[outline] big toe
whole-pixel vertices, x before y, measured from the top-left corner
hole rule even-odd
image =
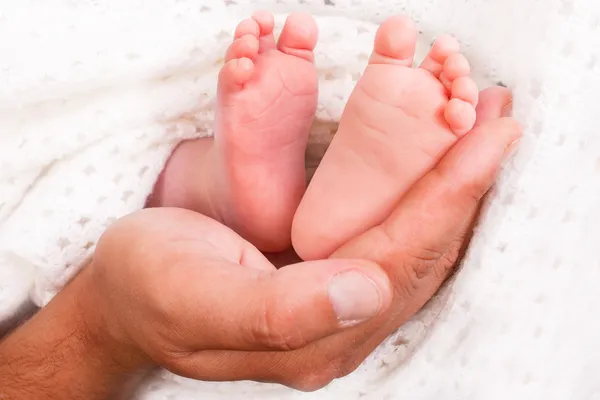
[[[304,13],[295,13],[290,15],[286,21],[278,42],[278,49],[287,54],[303,58],[309,61],[313,61],[314,57],[313,51],[316,46],[318,38],[318,28],[314,19],[311,15]]]
[[[416,25],[410,18],[403,16],[394,16],[387,19],[379,28],[375,39],[374,52],[370,61],[373,64],[395,64],[410,67],[413,63],[418,32]]]

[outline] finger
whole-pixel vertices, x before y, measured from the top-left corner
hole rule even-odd
[[[362,257],[378,261],[390,271],[400,267],[410,272],[416,258],[406,256],[403,252],[411,241],[428,250],[426,256],[418,256],[416,260],[419,267],[435,253],[442,254],[455,243],[456,236],[461,236],[478,208],[478,201],[492,184],[505,149],[520,135],[520,128],[511,120],[488,121],[497,116],[502,108],[502,91],[493,90],[482,92],[483,125],[468,134],[444,159],[437,168],[401,202],[396,211],[387,221],[385,240],[381,235],[381,228],[375,228],[340,249],[333,257]],[[230,380],[252,380],[281,383],[299,390],[317,390],[334,379],[350,373],[391,333],[423,306],[438,288],[445,278],[445,274],[421,274],[412,272],[405,274],[391,274],[400,287],[396,292],[405,294],[400,307],[353,329],[329,336],[302,349],[286,353],[209,352],[196,354],[194,364],[204,366],[196,370],[201,379]],[[422,223],[427,223],[424,230],[417,229]]]
[[[313,391],[321,389],[334,380],[353,372],[364,360],[388,335],[381,337],[381,327],[385,326],[387,319],[380,316],[377,320],[325,338],[300,349],[287,352],[267,351],[250,352],[238,351],[211,350],[194,353],[169,370],[178,375],[193,379],[205,381],[252,381],[281,384],[302,391]],[[365,345],[369,338],[378,338],[377,342],[371,340]],[[364,326],[370,326],[365,331]]]
[[[479,211],[480,201],[494,182],[497,169],[500,165],[506,152],[520,135],[521,128],[512,119],[499,119],[510,108],[512,100],[511,92],[507,89],[500,87],[483,90],[478,108],[478,127],[473,131],[447,155],[434,172],[423,181],[398,208],[414,209],[420,198],[424,202],[420,214],[426,218],[419,218],[415,213],[413,221],[403,218],[400,209],[386,222],[397,228],[387,228],[396,243],[416,239],[404,228],[429,222],[424,232],[433,227],[429,234],[417,234],[423,240],[420,245],[422,249],[427,249],[426,256],[419,256],[420,261],[446,257],[446,263],[441,269],[428,274],[424,271],[412,273],[401,274],[401,281],[405,282],[404,287],[396,291],[409,297],[403,299],[404,307],[391,317],[382,320],[381,329],[370,334],[362,346],[356,348],[352,358],[358,362],[362,361],[402,324],[414,315],[428,301],[446,278],[458,256],[473,226],[474,217]],[[435,186],[442,188],[440,193],[446,193],[432,203],[427,200],[436,198],[435,190],[426,195]],[[394,258],[388,253],[387,257],[378,259],[382,264],[392,266],[391,262]],[[350,336],[353,332],[347,332],[339,336]],[[359,254],[350,252],[354,257]],[[428,210],[437,211],[432,214]],[[400,282],[397,276],[395,282]]]
[[[476,111],[477,116],[476,127],[487,121],[503,117],[509,117],[510,115],[512,102],[512,94],[510,90],[506,88],[497,86],[483,90],[480,94],[480,99]]]
[[[242,381],[249,381],[281,384],[300,391],[314,391],[322,388],[338,377],[339,373],[336,369],[337,362],[324,362],[316,365],[315,360],[326,360],[326,355],[300,350],[288,352],[255,352],[211,350],[195,353],[188,358],[185,364],[169,368],[170,371],[180,376],[196,380],[219,382]]]
[[[422,307],[435,292],[446,277],[444,273],[424,273],[417,270],[439,257],[443,257],[469,224],[478,207],[478,201],[491,186],[506,149],[520,135],[520,129],[513,120],[503,119],[486,122],[467,135],[422,182],[415,187],[386,222],[387,226],[373,229],[340,249],[333,257],[362,257],[378,261],[390,271],[398,286],[397,291],[403,297],[399,302],[402,306],[353,329],[329,336],[302,349],[286,353],[211,352],[195,354],[194,365],[203,366],[195,371],[204,379],[231,380],[252,380],[281,383],[300,390],[317,390],[334,379],[350,373],[393,331]]]
[[[289,266],[274,272],[268,272],[247,268],[219,260],[203,261],[201,268],[190,268],[181,273],[181,265],[177,273],[169,274],[167,285],[179,288],[177,298],[169,299],[170,308],[188,311],[178,319],[185,321],[186,329],[191,334],[184,340],[191,352],[210,349],[248,350],[252,351],[267,350],[288,351],[303,347],[314,341],[359,324],[384,312],[388,307],[392,297],[392,289],[386,274],[376,265],[367,261],[333,260],[306,263]]]
[[[279,380],[288,378],[299,367],[316,372],[307,386],[349,374],[387,337],[412,316],[429,300],[446,278],[450,267],[456,260],[466,232],[479,206],[479,201],[491,186],[506,150],[520,135],[520,127],[511,119],[500,119],[486,122],[465,136],[445,157],[436,168],[414,187],[399,204],[393,214],[381,225],[372,229],[339,249],[332,257],[356,257],[375,261],[387,271],[395,286],[395,306],[387,313],[353,329],[326,338],[317,342],[300,352],[279,357],[278,370],[269,372]],[[244,366],[249,368],[255,365],[246,360]],[[323,359],[332,361],[323,365]],[[263,356],[264,363],[268,356]],[[240,357],[239,362],[245,361]]]
[[[496,120],[511,101],[510,91],[503,88],[492,88],[482,92],[478,110],[479,125],[451,150],[435,170],[422,181],[401,201],[393,215],[380,227],[375,228],[338,251],[334,257],[357,257],[374,260],[387,270],[396,286],[397,302],[402,307],[393,307],[393,314],[385,315],[357,328],[325,339],[316,343],[312,352],[319,354],[337,349],[338,354],[343,354],[343,349],[353,347],[352,355],[346,357],[346,361],[338,366],[338,376],[343,376],[351,372],[378,346],[393,332],[416,313],[433,295],[447,276],[458,257],[479,207],[479,200],[494,182],[495,175],[504,155],[504,151],[520,134],[520,128],[511,120]],[[443,262],[437,263],[440,258]]]
[[[106,268],[95,268],[98,280],[120,277],[103,285],[117,291],[122,290],[126,295],[122,296],[130,306],[119,312],[119,320],[127,334],[151,357],[162,365],[170,365],[190,354],[209,349],[236,349],[256,351],[264,349],[285,350],[301,347],[310,342],[360,323],[387,310],[392,297],[392,289],[386,274],[376,265],[367,261],[335,260],[298,264],[278,270],[263,268],[270,263],[256,249],[229,229],[202,215],[182,210],[146,210],[120,221],[116,232],[104,238],[96,255],[98,262],[101,258]],[[147,344],[157,340],[169,343],[170,354]],[[128,323],[141,315],[143,320],[153,320],[151,327]]]
[[[447,261],[451,247],[465,231],[477,210],[481,199],[493,184],[498,170],[510,145],[520,137],[520,127],[513,119],[504,118],[485,122],[464,137],[429,174],[424,177],[400,202],[393,214],[384,222],[336,253],[336,257],[355,257],[373,260],[383,267],[392,275],[396,290],[402,296],[418,296],[426,299],[430,297],[445,277],[444,271],[432,269],[440,261]],[[433,272],[432,280],[423,279]],[[425,283],[428,289],[422,288]]]

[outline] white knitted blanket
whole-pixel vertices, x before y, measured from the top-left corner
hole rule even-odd
[[[430,400],[481,399],[600,399],[600,333],[598,285],[600,281],[600,101],[600,4],[594,0],[235,0],[0,0],[0,322],[0,331],[33,302],[40,305],[50,300],[93,249],[99,234],[115,219],[141,208],[172,147],[183,138],[210,134],[217,72],[236,23],[258,7],[282,14],[298,9],[317,15],[322,35],[317,55],[321,86],[318,119],[335,123],[369,55],[377,23],[392,13],[407,13],[419,23],[426,44],[440,32],[453,33],[462,43],[481,83],[501,81],[515,90],[515,115],[527,127],[520,151],[506,168],[489,204],[462,269],[440,297],[398,333],[406,340],[386,342],[356,373],[316,393],[302,394],[274,385],[194,382],[159,373],[142,386],[137,398],[149,400],[184,399],[425,399]]]

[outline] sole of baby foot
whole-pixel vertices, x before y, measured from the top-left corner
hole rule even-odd
[[[447,35],[437,39],[422,64],[417,68],[412,68],[418,31],[413,21],[405,17],[398,16],[387,19],[379,28],[369,64],[347,103],[338,131],[314,176],[294,219],[292,234],[294,248],[305,261],[327,257],[353,237],[382,222],[390,213],[394,206],[413,184],[433,168],[451,146],[473,128],[476,118],[475,108],[478,101],[478,88],[470,76],[470,66],[464,56],[460,54],[458,42]]]
[[[226,54],[226,62],[219,76],[215,139],[212,155],[214,164],[215,196],[211,202],[215,205],[219,219],[263,251],[272,252],[284,250],[291,245],[291,226],[294,214],[305,190],[304,154],[311,124],[316,111],[318,88],[317,72],[313,62],[313,50],[316,44],[318,33],[315,21],[307,14],[293,14],[289,16],[278,40],[274,36],[274,18],[270,13],[260,12],[238,25],[234,40]]]

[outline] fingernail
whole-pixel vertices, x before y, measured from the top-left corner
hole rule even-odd
[[[340,274],[334,277],[329,286],[328,294],[334,310],[339,321],[345,326],[352,326],[360,323],[377,315],[382,306],[382,300],[380,291],[375,282],[370,279],[363,274],[355,271],[351,271]]]
[[[504,155],[504,158],[505,160],[513,156],[516,152],[520,143],[520,139],[518,139],[514,141],[506,148]]]
[[[512,101],[506,105],[502,108],[501,115],[503,117],[511,117],[512,115],[513,104]]]

